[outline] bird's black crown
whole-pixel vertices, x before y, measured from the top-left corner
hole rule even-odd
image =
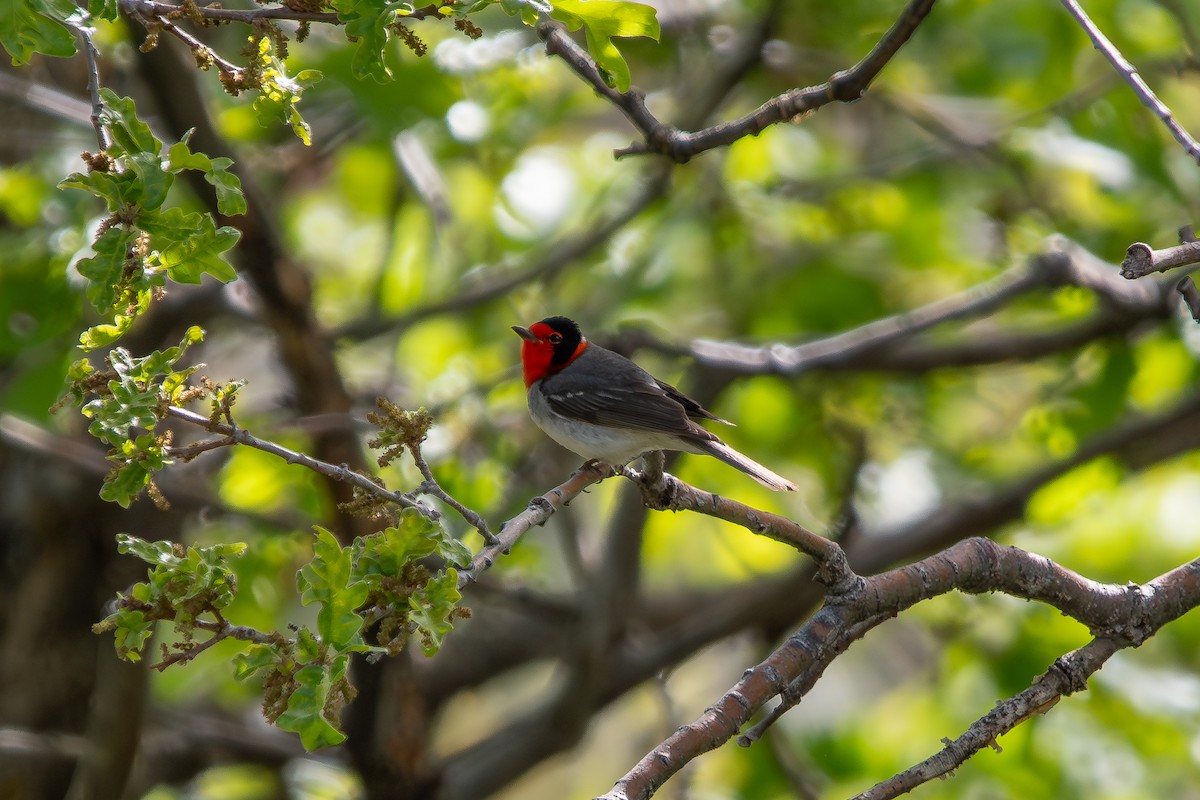
[[[540,321],[562,337],[560,341],[554,343],[554,355],[551,361],[552,364],[562,364],[570,360],[575,354],[578,347],[582,340],[582,334],[577,323],[565,316],[551,316]]]

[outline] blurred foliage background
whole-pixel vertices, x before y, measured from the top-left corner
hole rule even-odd
[[[801,344],[954,296],[1071,242],[1114,266],[1134,240],[1167,247],[1200,210],[1200,172],[1055,2],[944,0],[859,103],[832,107],[673,167],[654,157],[613,158],[637,133],[524,27],[495,8],[475,18],[485,35],[474,41],[439,23],[413,24],[429,51],[390,50],[394,83],[355,80],[343,31],[319,25],[290,49],[289,66],[325,74],[301,102],[314,144],[305,148],[286,126],[265,127],[171,40],[143,54],[137,24],[101,25],[97,34],[105,83],[135,98],[145,120],[172,140],[193,126],[209,154],[233,156],[250,188],[255,234],[277,244],[271,264],[253,247],[233,256],[240,267],[311,278],[310,318],[346,391],[344,407],[325,402],[332,378],[296,370],[314,345],[291,336],[254,282],[173,289],[131,335],[148,351],[198,323],[209,336],[193,353],[215,380],[248,379],[236,418],[254,433],[302,450],[349,418],[359,447],[370,434],[364,415],[379,394],[437,417],[425,454],[446,490],[497,525],[578,466],[529,422],[510,326],[561,313],[738,424],[725,440],[802,485],[798,497],[778,497],[715,461],[685,456],[671,468],[684,480],[827,531],[849,502],[862,519],[851,553],[874,570],[915,559],[965,536],[986,535],[1032,550],[1098,581],[1142,582],[1195,557],[1200,538],[1200,424],[1195,413],[1197,326],[1175,300],[1136,305],[1077,284],[1036,285],[983,314],[943,324],[913,340],[793,374],[750,374],[681,355],[697,340]],[[359,673],[346,746],[311,755],[258,717],[259,687],[236,683],[224,646],[163,675],[113,660],[111,641],[89,631],[114,593],[139,576],[139,564],[115,554],[114,533],[201,543],[248,541],[230,620],[272,630],[306,617],[296,598],[294,572],[311,554],[311,525],[336,523],[330,490],[311,473],[243,448],[172,468],[161,482],[174,510],[104,505],[96,498],[105,463],[77,412],[49,413],[89,315],[71,264],[85,252],[103,210],[84,194],[55,188],[93,141],[82,60],[41,58],[0,73],[0,492],[0,796],[22,798],[594,797],[666,734],[696,716],[803,619],[817,597],[795,552],[706,517],[645,512],[630,486],[608,480],[529,535],[465,599],[474,612],[431,662],[416,651]],[[1001,597],[951,596],[917,607],[857,644],[759,745],[710,753],[661,790],[671,798],[845,798],[928,756],[1090,634],[1050,609]],[[925,798],[1200,798],[1200,624],[1192,614],[1107,665],[1089,686],[916,795]],[[663,41],[624,41],[634,81],[663,119],[729,119],[792,87],[819,83],[864,55],[901,10],[896,2],[657,1]],[[1200,6],[1175,0],[1094,0],[1087,9],[1190,131],[1200,131]],[[204,33],[215,50],[236,57],[247,31],[234,24]],[[933,521],[976,502],[995,508],[928,537]],[[421,482],[410,463],[382,471],[393,488]],[[174,202],[199,207],[204,198],[178,183]],[[1163,421],[1131,437],[1132,420]]]

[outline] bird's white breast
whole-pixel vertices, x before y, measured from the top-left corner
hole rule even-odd
[[[624,465],[648,450],[689,450],[678,436],[647,431],[603,426],[580,420],[569,419],[551,410],[538,383],[528,390],[528,401],[531,415],[535,422],[544,432],[561,445],[587,459],[596,459],[615,466]]]

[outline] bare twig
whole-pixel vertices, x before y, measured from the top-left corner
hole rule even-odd
[[[190,623],[195,627],[208,631],[214,634],[202,643],[189,643],[176,645],[174,652],[167,652],[164,644],[164,657],[159,661],[149,667],[162,672],[171,665],[189,662],[214,645],[226,639],[232,639],[261,644],[275,644],[285,640],[279,633],[267,633],[251,627],[231,624],[215,610],[216,620],[196,619]]]
[[[851,358],[856,354],[894,342],[948,321],[990,313],[1012,299],[1045,283],[1044,277],[1031,269],[1023,267],[1011,269],[992,279],[956,295],[940,299],[921,308],[875,321],[836,335],[795,346],[771,345],[763,347],[746,346],[734,343],[699,340],[691,345],[690,352],[700,363],[723,368],[766,370],[783,374],[793,374],[832,362]]]
[[[1178,407],[1151,418],[1120,426],[1111,434],[1086,439],[1077,455],[1056,463],[1025,480],[1018,480],[981,493],[967,492],[923,519],[849,539],[848,556],[857,573],[868,575],[948,547],[966,536],[994,530],[1020,517],[1032,492],[1079,464],[1105,454],[1134,472],[1200,446],[1200,398],[1197,394]],[[598,709],[706,646],[752,628],[773,637],[796,627],[798,620],[808,619],[823,597],[822,587],[811,580],[811,566],[800,565],[775,578],[751,581],[739,586],[691,595],[682,614],[664,609],[661,617],[647,605],[632,620],[628,631],[609,648],[619,655],[592,701]],[[528,763],[568,749],[575,742],[555,726],[559,710],[548,702],[445,760],[439,771],[455,784],[449,795],[456,798],[478,797],[495,791]],[[537,658],[562,658],[576,647],[572,631],[577,611],[554,604],[553,611],[538,604],[538,611],[511,628],[490,627],[482,639],[476,637],[480,627],[465,628],[454,646],[474,648],[471,656],[479,661],[450,678],[435,668],[438,697],[447,698],[457,687],[472,686],[500,671]],[[814,674],[811,667],[797,667],[798,680],[786,683],[778,695],[794,698],[806,675]],[[537,752],[513,746],[514,737]],[[495,635],[503,636],[502,645],[494,642]]]
[[[354,471],[345,465],[333,465],[267,440],[260,439],[239,426],[215,421],[207,417],[179,407],[173,406],[167,408],[168,415],[226,438],[230,444],[234,443],[251,447],[278,457],[290,464],[298,464],[334,480],[350,484],[366,492],[403,507],[415,509],[428,519],[437,522],[442,517],[438,511],[413,500],[402,493],[389,490],[375,482],[367,476]],[[196,455],[186,447],[170,450],[172,455],[192,456]],[[216,439],[191,448],[199,447],[209,449],[227,443]]]
[[[86,24],[82,23],[73,26],[82,43],[87,65],[88,78],[87,87],[91,105],[90,121],[96,133],[98,145],[102,151],[107,149],[112,143],[111,136],[103,122],[104,107],[99,93],[100,85],[99,65],[98,64],[99,54],[93,39],[94,29]]]
[[[780,702],[774,707],[753,727],[737,738],[737,744],[742,747],[748,747],[763,738],[772,725],[786,713],[800,703],[816,684],[830,664],[853,644],[883,622],[894,617],[896,613],[878,613],[859,622],[834,630],[817,658],[779,693]]]
[[[471,525],[478,530],[487,544],[496,544],[496,538],[490,530],[486,522],[478,513],[462,504],[443,489],[433,474],[419,447],[414,446],[409,449],[415,463],[425,480],[421,486],[411,494],[415,495],[422,494],[432,495],[451,507]]]
[[[887,368],[888,362],[896,362],[896,368],[904,369],[984,363],[1052,352],[1052,345],[1061,339],[1063,347],[1089,340],[1128,322],[1131,311],[1135,317],[1152,316],[1163,309],[1163,289],[1150,283],[1131,292],[1128,283],[1117,278],[1113,267],[1070,240],[1054,240],[1047,251],[1031,257],[1026,265],[1009,270],[992,279],[959,293],[905,313],[883,318],[845,332],[793,346],[778,344],[755,346],[699,339],[681,351],[703,365],[745,373],[798,374],[815,368]],[[941,345],[923,350],[900,347],[919,333],[949,321],[986,316],[1032,289],[1067,285],[1083,287],[1100,294],[1123,313],[1103,315],[1058,332],[1045,332],[1033,337],[1017,335],[968,343]]]
[[[279,21],[316,22],[339,25],[344,22],[336,12],[322,12],[298,10],[284,5],[268,6],[250,9],[237,9],[225,8],[219,3],[188,6],[154,0],[118,0],[120,6],[127,11],[136,11],[148,17],[195,17],[216,22],[237,22],[252,25],[265,21]],[[445,18],[439,13],[440,3],[431,3],[413,10],[399,19],[409,20],[436,19]]]
[[[862,96],[870,84],[913,34],[932,8],[935,0],[911,0],[894,24],[858,64],[835,74],[825,83],[815,86],[794,89],[772,99],[744,117],[693,132],[684,131],[659,121],[647,108],[644,94],[635,88],[622,93],[608,86],[596,63],[557,23],[545,22],[538,26],[538,33],[546,43],[547,54],[560,56],[582,78],[619,109],[643,135],[644,141],[615,152],[617,156],[657,153],[681,164],[704,151],[727,145],[748,135],[756,135],[769,126],[804,115],[832,102],[853,102]]]
[[[646,480],[647,476],[626,468],[626,473],[641,487],[645,504],[654,510],[693,511],[737,524],[754,533],[791,546],[817,561],[818,576],[833,594],[852,591],[860,580],[849,567],[843,550],[838,544],[805,528],[788,518],[753,508],[737,501],[695,488],[666,473],[655,475],[656,481]]]
[[[153,0],[119,0],[120,6],[127,11],[139,13],[147,17],[172,17],[189,16],[189,11],[193,10],[201,18],[206,20],[236,22],[251,24],[265,20],[279,21],[284,20],[320,22],[331,24],[341,24],[337,14],[332,12],[315,12],[294,10],[285,6],[270,6],[251,9],[230,9],[221,7],[220,4],[206,5],[194,5],[190,10],[181,5]]]
[[[480,574],[491,567],[499,556],[508,553],[523,534],[535,525],[542,525],[553,514],[590,486],[610,475],[607,469],[601,469],[597,462],[588,462],[570,476],[566,482],[531,500],[524,511],[502,524],[498,534],[475,555],[470,566],[459,571],[458,587],[460,591],[478,580]]]
[[[1200,162],[1200,144],[1175,119],[1169,108],[1155,95],[1135,68],[1099,29],[1082,8],[1076,0],[1061,0],[1064,6],[1088,34],[1094,45],[1124,78],[1141,102],[1155,113],[1175,138],[1184,148],[1190,157]]]
[[[945,739],[946,747],[935,755],[855,796],[852,800],[882,800],[899,796],[935,778],[948,776],[971,756],[988,746],[997,747],[996,738],[1022,722],[1038,714],[1046,713],[1061,697],[1085,690],[1087,677],[1099,669],[1120,647],[1110,639],[1096,639],[1084,646],[1062,656],[1025,691],[1000,703],[985,716],[976,721],[965,734],[952,741]]]
[[[1177,292],[1181,295],[1191,315],[1196,321],[1200,322],[1200,292],[1197,288],[1191,277],[1184,277],[1177,282],[1176,287]]]
[[[186,45],[193,53],[198,64],[203,64],[205,69],[210,64],[214,64],[223,75],[236,76],[243,73],[244,69],[223,58],[212,48],[172,22],[169,17],[162,15],[152,15],[148,17],[137,10],[131,9],[129,13],[147,28],[160,27],[173,35]]]

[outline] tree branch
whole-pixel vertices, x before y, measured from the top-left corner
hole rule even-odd
[[[1180,229],[1180,245],[1156,251],[1147,244],[1139,242],[1130,245],[1121,266],[1121,276],[1127,279],[1137,279],[1156,272],[1165,272],[1170,269],[1200,263],[1200,245],[1190,224]]]
[[[458,587],[460,591],[478,580],[479,574],[491,567],[500,555],[507,554],[523,534],[535,525],[542,525],[550,516],[591,485],[609,476],[608,472],[599,468],[596,462],[588,462],[573,473],[567,481],[544,494],[532,499],[524,511],[502,524],[492,543],[487,544],[475,555],[470,566],[459,572]]]
[[[245,10],[224,8],[218,3],[210,5],[192,5],[189,9],[182,5],[152,0],[119,0],[120,7],[128,11],[135,11],[147,17],[166,17],[171,18],[195,15],[203,20],[226,22],[238,22],[252,25],[257,22],[265,20],[278,21],[284,20],[318,22],[337,25],[342,23],[337,14],[333,12],[315,12],[296,10],[283,6],[269,6]],[[429,15],[426,9],[418,9],[419,12],[425,12],[425,16]]]
[[[1046,713],[1061,697],[1087,690],[1087,679],[1104,665],[1111,656],[1121,649],[1137,646],[1163,626],[1200,604],[1200,559],[1182,566],[1140,587],[1123,587],[1136,598],[1130,617],[1142,616],[1134,636],[1102,636],[1059,658],[1024,691],[1001,702],[990,712],[973,723],[968,730],[935,755],[856,796],[853,800],[882,800],[899,796],[928,781],[949,774],[977,752],[995,744],[997,738],[1036,714]]]
[[[1026,265],[1011,269],[988,281],[911,311],[883,318],[844,332],[796,345],[752,345],[698,339],[685,347],[673,347],[643,336],[641,341],[663,351],[690,356],[704,366],[741,374],[773,374],[796,375],[815,369],[875,369],[915,371],[1034,358],[1087,343],[1102,336],[1124,331],[1140,320],[1167,315],[1167,284],[1148,283],[1134,292],[1127,291],[1129,284],[1116,277],[1115,268],[1071,241],[1057,239],[1047,251],[1031,257]],[[981,337],[973,341],[934,345],[916,344],[916,335],[946,322],[987,316],[1030,290],[1068,286],[1086,287],[1106,299],[1110,307],[1083,321],[1057,330]]]
[[[176,456],[193,457],[199,452],[220,446],[238,444],[250,447],[275,456],[290,464],[297,464],[312,470],[330,479],[355,486],[368,493],[405,508],[414,508],[429,520],[439,522],[442,516],[438,511],[415,501],[403,493],[390,490],[376,483],[367,476],[352,470],[346,465],[334,465],[253,435],[238,425],[220,422],[180,407],[171,406],[166,409],[167,415],[221,436],[224,440],[210,440],[188,447],[170,448],[170,454]]]
[[[737,524],[756,534],[789,545],[817,561],[818,578],[834,593],[850,592],[855,588],[859,579],[850,568],[843,550],[837,543],[810,531],[788,518],[756,509],[726,497],[697,489],[668,474],[661,473],[661,481],[655,482],[645,480],[643,475],[627,468],[625,473],[642,488],[644,502],[651,509],[669,511],[689,510]]]
[[[584,80],[621,111],[643,135],[644,141],[615,152],[616,157],[652,153],[661,154],[678,163],[684,163],[699,153],[729,144],[748,135],[756,135],[769,126],[804,115],[832,102],[853,102],[862,96],[870,84],[913,34],[932,8],[935,0],[910,0],[893,25],[861,61],[849,69],[835,73],[826,83],[811,87],[794,89],[772,99],[744,117],[697,131],[684,131],[659,121],[647,108],[644,94],[635,88],[622,93],[609,86],[591,56],[575,43],[558,23],[542,22],[537,29],[549,55],[558,55]]]
[[[201,643],[177,643],[173,652],[168,651],[167,644],[162,645],[164,654],[162,659],[148,668],[161,671],[175,664],[187,663],[211,647],[226,639],[234,639],[253,643],[266,644],[277,643],[283,639],[279,634],[268,633],[246,626],[232,625],[217,613],[217,621],[195,619],[192,624],[196,627],[212,632],[213,636]]]
[[[1090,581],[1040,556],[975,537],[917,563],[864,579],[856,592],[828,597],[822,608],[765,661],[745,673],[740,681],[693,723],[682,727],[649,753],[604,796],[604,800],[646,800],[684,765],[729,740],[771,697],[785,693],[797,681],[804,690],[814,684],[821,671],[854,640],[882,620],[927,599],[955,590],[976,594],[995,591],[1046,603],[1087,624],[1115,649],[1139,645],[1160,628],[1200,604],[1200,558],[1141,586],[1106,585]],[[1071,669],[1071,655],[1058,660],[1068,681],[1050,686],[1052,698],[1086,688],[1086,677],[1103,665],[1105,645],[1099,645],[1099,657],[1091,669]],[[1029,713],[1013,716],[1008,729],[1028,717]]]
[[[126,12],[149,30],[160,28],[172,34],[191,50],[199,64],[204,64],[205,69],[210,63],[216,66],[222,75],[232,77],[241,75],[245,70],[223,58],[212,48],[172,22],[170,16],[163,14],[145,14],[140,8],[128,7]],[[136,5],[163,5],[165,4],[144,2]]]
[[[1200,163],[1200,144],[1175,119],[1171,111],[1152,91],[1134,67],[1099,29],[1075,0],[1061,0],[1062,4],[1083,28],[1091,39],[1095,47],[1125,79],[1141,102],[1155,113],[1191,158]]]
[[[73,26],[82,43],[86,60],[88,77],[87,88],[91,105],[90,119],[92,126],[95,130],[100,151],[106,150],[112,143],[110,134],[102,121],[104,109],[99,90],[101,84],[98,65],[99,53],[93,38],[94,29],[82,22]]]
[[[1193,319],[1200,323],[1200,292],[1190,277],[1184,277],[1176,283],[1176,290],[1181,296]]]

